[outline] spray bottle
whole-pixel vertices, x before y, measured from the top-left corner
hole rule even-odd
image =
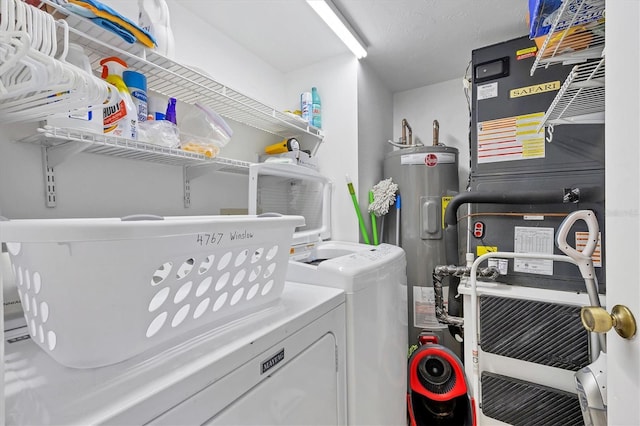
[[[133,139],[137,139],[137,127],[138,121],[137,114],[137,110],[127,87],[122,78],[122,74],[127,68],[127,63],[116,57],[108,57],[99,62],[102,67],[102,72],[101,77],[117,88],[120,101],[111,106],[103,108],[103,125],[105,134]]]
[[[133,71],[127,70],[123,72],[123,79],[130,93],[132,99],[136,107],[138,122],[142,122],[147,120],[148,114],[147,82],[146,78],[143,74]]]
[[[301,111],[303,120],[310,124],[312,123],[312,97],[311,92],[303,92],[301,95]]]

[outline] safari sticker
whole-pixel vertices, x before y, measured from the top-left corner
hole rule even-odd
[[[547,92],[559,90],[561,86],[561,81],[554,81],[552,82],[544,83],[536,85],[518,88],[510,90],[510,98],[522,97]]]

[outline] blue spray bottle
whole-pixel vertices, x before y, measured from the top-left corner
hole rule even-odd
[[[322,128],[321,109],[321,101],[316,87],[312,87],[312,106],[311,121],[311,125],[319,129]]]

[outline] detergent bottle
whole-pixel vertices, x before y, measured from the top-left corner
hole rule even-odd
[[[174,58],[175,46],[174,37],[170,26],[169,9],[165,0],[138,0],[139,14],[138,23],[141,27],[149,32],[155,39],[157,44],[156,51],[161,54],[169,58]]]
[[[110,57],[102,60],[99,64],[103,67],[101,77],[117,89],[117,94],[120,99],[116,102],[109,106],[105,106],[103,110],[103,130],[105,134],[133,139],[137,139],[138,112],[129,91],[122,77],[122,73],[127,69],[127,64],[119,58],[114,57]]]

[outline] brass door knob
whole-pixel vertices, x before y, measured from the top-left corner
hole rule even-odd
[[[615,305],[610,314],[604,309],[600,307],[589,306],[581,308],[581,320],[585,329],[592,332],[603,333],[607,332],[613,327],[618,335],[626,339],[632,338],[636,333],[636,322],[634,317],[630,310],[625,306],[621,305]]]

